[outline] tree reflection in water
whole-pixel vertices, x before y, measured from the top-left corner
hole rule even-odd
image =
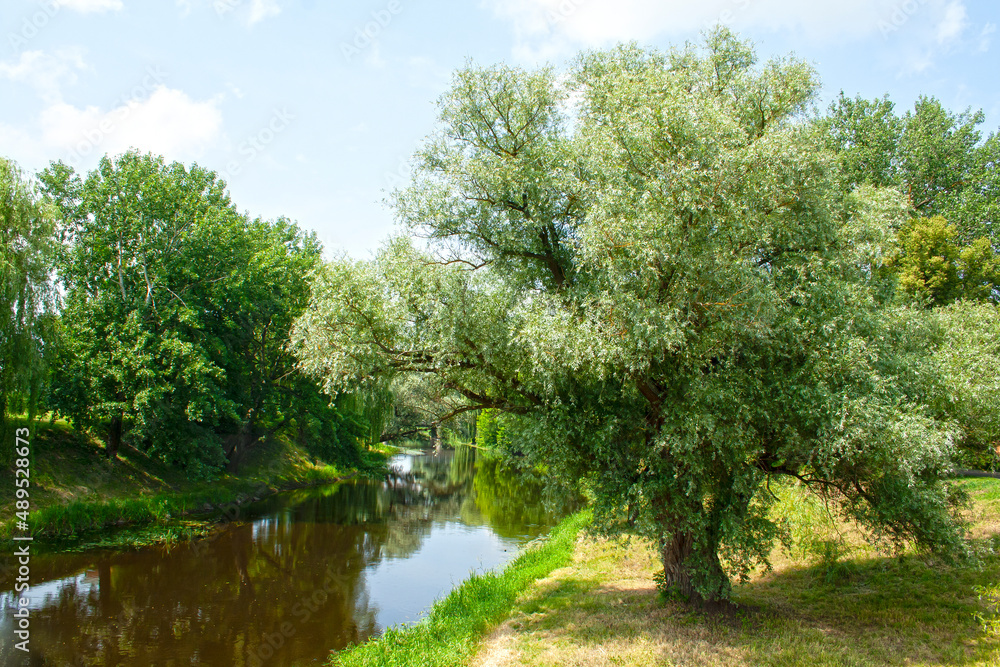
[[[400,458],[401,469],[381,482],[360,480],[275,496],[249,509],[246,520],[237,521],[207,539],[178,546],[128,552],[34,557],[32,573],[45,572],[49,581],[32,589],[31,665],[143,665],[192,664],[248,666],[264,664],[282,667],[324,660],[327,651],[365,640],[380,631],[396,605],[425,609],[434,599],[415,599],[405,588],[373,600],[368,587],[376,568],[387,562],[417,558],[427,540],[455,540],[446,547],[461,554],[468,526],[492,531],[499,553],[488,556],[498,563],[521,543],[546,531],[557,518],[544,507],[541,482],[477,454],[474,448],[461,448],[455,452]],[[12,637],[9,594],[4,594],[0,625],[4,638]],[[5,638],[0,657],[1,664],[24,664]],[[460,581],[485,555],[468,553],[467,564],[451,576]],[[463,531],[436,530],[451,525],[462,525]]]

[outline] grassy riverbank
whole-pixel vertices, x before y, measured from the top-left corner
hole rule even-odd
[[[579,533],[590,522],[589,512],[581,512],[566,519],[553,529],[547,539],[523,552],[502,571],[474,575],[433,606],[426,617],[413,626],[389,629],[377,640],[342,651],[334,657],[332,664],[344,667],[451,667],[462,664],[471,658],[483,636],[509,615],[518,597],[537,580],[569,562]]]
[[[137,544],[195,537],[208,531],[213,521],[191,518],[190,513],[227,510],[279,490],[339,480],[353,472],[326,465],[316,465],[299,449],[287,443],[271,442],[263,445],[239,476],[225,475],[212,481],[190,482],[181,472],[126,446],[121,447],[118,460],[109,462],[100,443],[84,434],[72,430],[64,423],[38,422],[31,427],[31,532],[33,536],[63,543],[74,540],[95,541],[102,546]],[[9,469],[0,473],[0,486],[12,492],[4,493],[0,507],[0,539],[10,538],[14,525],[13,475]],[[101,530],[127,526],[138,528],[110,537],[96,535]],[[385,457],[373,454],[365,463],[376,469]]]
[[[982,556],[979,566],[950,567],[929,556],[911,552],[895,557],[882,556],[862,544],[852,529],[831,519],[818,504],[798,495],[786,495],[782,509],[790,520],[795,547],[774,553],[774,570],[735,587],[735,601],[744,609],[734,617],[708,616],[660,598],[651,577],[660,567],[651,545],[635,540],[628,546],[602,540],[584,539],[576,546],[571,565],[538,582],[521,597],[509,619],[492,634],[468,664],[478,667],[545,665],[627,665],[639,667],[658,665],[794,666],[803,665],[1000,665],[1000,480],[979,480],[964,482],[975,500],[973,538]]]
[[[428,665],[510,667],[525,665],[724,665],[729,666],[858,665],[927,665],[1000,666],[1000,479],[963,480],[972,498],[970,535],[981,557],[977,565],[951,566],[916,551],[890,557],[869,548],[853,528],[834,519],[818,501],[792,486],[784,489],[777,511],[788,520],[794,545],[773,552],[773,569],[735,587],[734,598],[742,609],[734,616],[709,616],[661,598],[652,580],[660,566],[652,546],[638,539],[626,544],[576,536],[588,519],[580,514],[562,523],[542,548],[527,552],[500,573],[473,577],[437,604],[422,622],[409,628],[389,629],[381,639],[337,654],[331,664],[348,667]]]

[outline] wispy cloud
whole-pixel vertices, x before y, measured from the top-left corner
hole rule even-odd
[[[65,48],[50,54],[40,50],[22,52],[16,61],[0,61],[0,78],[25,84],[35,89],[45,103],[53,103],[62,99],[62,85],[75,83],[77,79],[77,71],[87,69],[81,49]]]
[[[937,26],[936,33],[936,40],[939,45],[946,46],[954,42],[961,37],[962,33],[968,25],[968,19],[966,9],[961,0],[952,0],[945,9],[944,14]]]
[[[656,37],[686,35],[719,24],[726,24],[737,30],[761,29],[793,32],[813,40],[832,42],[848,39],[860,39],[881,33],[905,34],[908,40],[928,40],[937,46],[946,46],[960,37],[968,22],[963,0],[842,0],[838,2],[805,3],[800,0],[706,0],[696,3],[685,0],[483,0],[485,6],[511,25],[515,35],[515,54],[524,58],[544,59],[585,47],[591,47],[624,40],[648,41]],[[932,35],[922,26],[933,27]]]
[[[250,13],[248,21],[251,26],[267,18],[279,15],[281,12],[281,8],[278,4],[277,0],[252,0],[250,8]]]
[[[991,35],[997,31],[997,24],[988,22],[983,27],[979,35],[978,52],[985,52],[989,50],[991,42]]]

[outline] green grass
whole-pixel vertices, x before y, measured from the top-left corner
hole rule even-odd
[[[32,536],[47,540],[56,548],[88,546],[125,546],[168,541],[206,533],[212,520],[194,521],[181,519],[194,512],[218,510],[250,501],[276,491],[335,481],[348,475],[345,471],[323,464],[315,465],[303,451],[288,443],[274,440],[259,446],[238,476],[226,474],[209,481],[188,481],[184,473],[125,445],[121,448],[117,461],[109,461],[100,442],[72,429],[65,423],[40,421],[31,425],[30,522]],[[0,527],[0,540],[11,537],[15,524],[14,476],[9,468],[0,472]],[[375,475],[384,470],[386,456],[375,451],[364,454],[360,472]],[[126,526],[143,527],[115,537],[97,533]]]
[[[744,666],[853,665],[1000,666],[1000,529],[996,525],[1000,500],[1000,480],[975,479],[960,482],[972,496],[973,541],[980,560],[963,565],[949,565],[926,553],[909,550],[900,555],[884,555],[863,544],[856,530],[830,516],[821,502],[808,497],[801,489],[784,487],[778,511],[788,519],[795,544],[788,550],[780,547],[772,554],[773,572],[761,573],[734,587],[734,598],[743,610],[734,616],[707,615],[659,596],[652,575],[661,568],[653,546],[634,538],[628,546],[614,541],[587,539],[578,544],[572,565],[530,589],[516,602],[511,615],[472,658],[453,663],[508,667],[535,665],[725,665]]]
[[[525,550],[501,571],[473,575],[432,607],[427,616],[415,625],[388,629],[379,639],[347,649],[334,656],[331,664],[345,667],[427,667],[432,666],[451,667],[464,663],[474,652],[479,641],[508,615],[520,594],[536,581],[569,562],[579,533],[590,522],[590,513],[585,511],[567,518],[554,528],[546,540]]]

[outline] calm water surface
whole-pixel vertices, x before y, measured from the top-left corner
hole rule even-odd
[[[330,650],[361,642],[395,624],[412,622],[472,571],[481,571],[506,563],[525,542],[546,532],[568,506],[543,501],[542,485],[463,448],[455,452],[394,458],[394,473],[384,482],[362,480],[277,495],[242,511],[238,519],[210,538],[169,548],[32,557],[31,656],[14,650],[10,593],[0,594],[0,665],[212,666],[229,667],[316,665],[325,663]]]

